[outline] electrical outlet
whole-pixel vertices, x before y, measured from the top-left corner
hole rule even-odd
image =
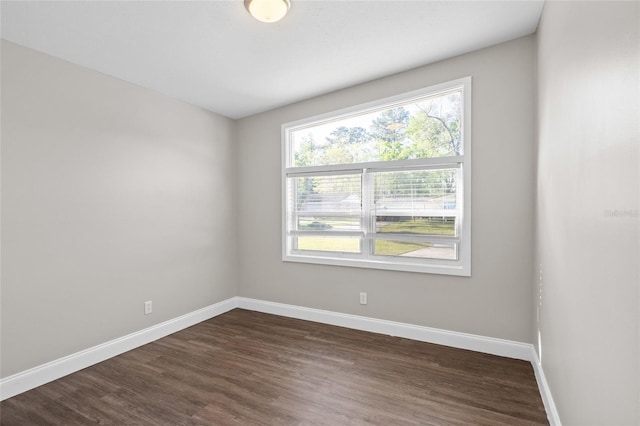
[[[152,301],[148,301],[144,302],[144,314],[147,315],[152,313]]]
[[[365,292],[361,292],[360,295],[360,304],[362,305],[366,305],[367,303],[367,293]]]

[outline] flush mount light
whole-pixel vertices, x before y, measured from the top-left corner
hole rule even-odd
[[[283,18],[287,13],[290,7],[290,0],[244,0],[245,7],[252,16],[261,22],[270,23],[276,22]]]

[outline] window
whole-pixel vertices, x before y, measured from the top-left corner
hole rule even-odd
[[[301,262],[456,275],[470,276],[471,235],[470,218],[470,117],[471,77],[461,79],[368,104],[283,125],[283,260]]]

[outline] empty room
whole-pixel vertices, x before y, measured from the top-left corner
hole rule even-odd
[[[221,0],[217,1],[1,1],[0,6],[0,185],[0,425],[640,425],[640,1]]]

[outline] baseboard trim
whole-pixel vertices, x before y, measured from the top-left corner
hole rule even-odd
[[[561,422],[541,365],[533,345],[519,342],[451,331],[416,325],[335,312],[241,297],[237,297],[237,303],[239,308],[282,316],[344,327],[442,345],[528,361],[532,364],[538,386],[548,418],[551,426],[561,426]]]
[[[524,343],[427,327],[336,312],[241,297],[234,297],[133,333],[10,376],[0,380],[0,401],[27,391],[113,357],[237,308],[272,314],[404,338],[523,360],[531,362],[547,414],[551,426],[561,426],[560,419],[541,365],[533,345]]]
[[[532,344],[532,364],[539,389],[547,415],[550,425],[551,426],[562,426],[561,421],[547,381],[537,353]]]
[[[0,380],[0,400],[4,400],[57,379],[141,346],[191,326],[229,311],[237,307],[237,298],[233,297],[223,301],[133,333],[87,349],[10,376]]]
[[[338,326],[432,343],[528,361],[532,361],[532,345],[524,343],[445,330],[367,317],[322,310],[254,299],[238,297],[238,307],[245,309]]]

